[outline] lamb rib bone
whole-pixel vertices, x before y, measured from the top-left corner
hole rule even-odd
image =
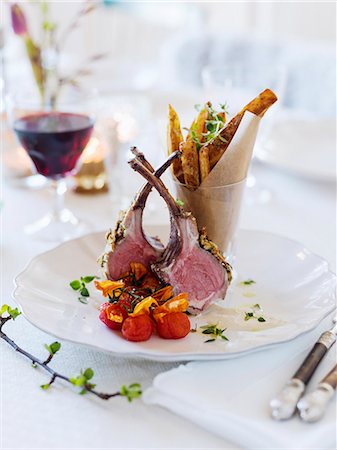
[[[205,228],[199,234],[196,221],[191,213],[186,213],[177,204],[161,180],[157,178],[142,164],[136,158],[128,162],[134,170],[138,172],[155,187],[166,203],[170,212],[171,222],[171,231],[168,245],[160,257],[150,265],[152,269],[164,282],[173,286],[175,293],[187,292],[189,296],[189,311],[196,313],[202,311],[215,301],[224,298],[231,279],[231,267],[217,248],[216,244],[209,240]]]
[[[107,279],[116,280],[129,271],[130,262],[139,262],[144,264],[149,270],[152,263],[160,257],[164,249],[163,245],[157,237],[146,236],[142,228],[143,211],[148,197],[152,188],[151,184],[147,183],[139,192],[134,201],[128,210],[121,213],[114,230],[110,230],[106,236],[107,243],[104,254],[98,259]],[[180,152],[174,152],[154,173],[155,178],[161,176],[174,160],[180,156]],[[137,155],[137,159],[145,163],[150,170],[153,170],[152,166],[143,160],[143,155],[135,147],[131,151]]]

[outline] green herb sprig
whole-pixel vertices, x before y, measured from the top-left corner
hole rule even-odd
[[[99,277],[91,275],[90,276],[80,277],[80,280],[76,279],[71,281],[69,284],[72,289],[76,291],[79,291],[80,295],[81,296],[77,299],[82,303],[87,304],[88,302],[87,297],[89,297],[90,293],[87,287],[87,284],[91,283],[94,279],[98,279]]]
[[[247,321],[251,319],[255,319],[259,322],[266,322],[266,319],[258,312],[261,311],[261,306],[258,304],[256,304],[251,306],[252,311],[250,312],[245,312],[244,320]]]
[[[219,328],[215,325],[208,325],[210,324],[203,326],[199,327],[202,331],[203,329],[202,334],[209,335],[213,336],[205,341],[203,342],[207,343],[209,342],[213,342],[218,338],[220,338],[226,341],[230,340],[223,334],[226,329],[221,329]]]
[[[6,304],[3,304],[0,309],[0,339],[2,339],[16,351],[31,361],[34,368],[38,367],[38,366],[48,373],[51,377],[48,383],[40,385],[41,390],[48,390],[55,381],[55,380],[60,379],[72,385],[80,388],[80,395],[90,393],[103,400],[107,400],[113,397],[121,396],[126,397],[129,402],[141,396],[142,392],[140,383],[134,383],[128,386],[122,385],[119,391],[110,394],[108,393],[103,393],[95,390],[96,385],[90,381],[94,376],[94,371],[90,368],[81,371],[80,374],[75,377],[68,377],[52,369],[49,365],[55,355],[61,348],[61,344],[56,341],[49,345],[45,344],[45,348],[49,354],[46,360],[42,360],[26,351],[20,347],[9,337],[4,333],[3,328],[8,321],[15,320],[21,313],[17,308],[13,308]]]
[[[249,286],[253,284],[256,284],[256,281],[252,279],[248,279],[243,281],[242,281],[238,284],[241,286]]]
[[[225,143],[228,142],[221,135],[221,133],[225,127],[225,121],[222,113],[228,114],[228,108],[227,103],[219,104],[221,111],[217,112],[212,106],[210,102],[208,102],[202,107],[208,111],[208,118],[205,123],[206,131],[202,135],[201,139],[197,135],[195,131],[196,121],[194,121],[189,131],[192,139],[196,144],[196,147],[199,152],[201,147],[207,145],[211,143],[217,138],[218,138]],[[199,112],[202,108],[201,105],[195,105],[195,109]]]

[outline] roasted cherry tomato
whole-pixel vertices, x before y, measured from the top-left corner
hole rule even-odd
[[[102,322],[112,330],[121,330],[123,322],[128,316],[126,309],[121,305],[115,304],[111,304],[108,302],[106,302],[101,305],[99,317]]]
[[[185,337],[189,333],[190,329],[190,321],[188,317],[185,313],[181,312],[174,312],[166,314],[157,321],[157,331],[159,336],[165,339],[179,339]]]
[[[133,317],[128,317],[124,322],[122,326],[122,333],[124,338],[130,341],[136,341],[134,342],[144,341],[148,340],[151,336],[153,332],[154,327],[153,322],[149,316],[145,314]]]

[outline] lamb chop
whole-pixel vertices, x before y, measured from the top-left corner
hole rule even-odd
[[[157,237],[150,237],[145,235],[142,225],[143,211],[148,197],[152,189],[152,185],[148,182],[139,192],[130,208],[126,212],[122,212],[120,217],[117,222],[114,231],[110,230],[106,236],[107,244],[105,252],[100,259],[100,263],[108,279],[112,280],[116,280],[129,271],[131,261],[141,263],[149,269],[152,263],[156,261],[161,255],[164,249],[163,245]],[[170,156],[165,163],[154,172],[154,177],[160,177],[176,158],[181,154],[177,151]],[[130,150],[136,155],[136,159],[152,173],[154,169],[145,159],[142,153],[134,147]]]
[[[175,294],[182,292],[187,292],[189,297],[189,311],[195,313],[202,311],[213,302],[224,297],[232,277],[231,272],[231,267],[226,261],[214,243],[208,239],[205,228],[199,233],[196,220],[191,213],[186,213],[177,204],[161,180],[157,179],[138,159],[133,159],[129,163],[133,169],[141,174],[158,192],[166,203],[170,213],[171,221],[171,231],[168,244],[161,256],[151,264],[151,269],[161,280],[173,286]]]

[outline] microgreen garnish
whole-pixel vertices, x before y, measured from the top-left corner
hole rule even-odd
[[[184,206],[184,202],[182,200],[178,199],[175,200],[177,201],[175,201],[177,205],[177,206],[182,207]]]
[[[248,286],[256,283],[257,282],[252,279],[248,279],[243,281],[242,281],[238,284],[241,286]]]
[[[4,325],[9,321],[14,320],[22,313],[17,308],[13,308],[5,304],[0,307],[0,339],[4,340],[10,346],[17,352],[31,361],[33,369],[38,366],[47,372],[51,377],[49,382],[39,386],[43,390],[48,390],[55,381],[57,379],[61,379],[68,383],[81,388],[79,393],[82,394],[90,393],[98,397],[103,400],[107,400],[113,397],[122,396],[126,397],[129,402],[141,396],[142,392],[140,384],[134,383],[128,386],[121,386],[120,390],[110,394],[99,392],[94,389],[96,385],[90,381],[94,375],[94,371],[90,368],[81,371],[80,374],[75,377],[69,377],[60,373],[55,371],[49,364],[55,355],[61,348],[61,344],[56,341],[48,345],[45,343],[45,348],[49,354],[46,360],[44,361],[34,356],[23,349],[15,343],[12,339],[7,336],[3,330]]]
[[[250,319],[254,317],[254,313],[252,312],[246,312],[245,315],[244,320],[247,321]]]
[[[72,289],[79,292],[81,296],[82,297],[78,297],[78,299],[81,303],[85,304],[89,303],[85,297],[89,297],[90,293],[86,285],[90,283],[95,279],[97,279],[100,277],[89,275],[91,276],[88,276],[80,277],[80,280],[77,279],[73,280],[69,283]]]
[[[260,305],[259,304],[255,304],[251,306],[252,311],[250,312],[245,312],[244,320],[247,321],[251,319],[255,319],[259,322],[266,322],[266,320],[263,316],[259,315],[261,314],[260,312],[262,309]]]
[[[219,103],[219,105],[220,107],[225,114],[229,114],[229,112],[228,107],[229,109],[227,102],[223,103],[224,104]]]
[[[201,326],[200,328],[202,331],[203,329],[202,334],[209,335],[213,336],[209,339],[205,341],[205,343],[212,342],[213,342],[219,337],[224,340],[226,341],[230,340],[223,334],[226,329],[227,328],[223,329],[217,328],[217,326],[215,325],[211,325],[207,324],[209,325]]]
[[[200,138],[195,131],[196,121],[194,121],[189,131],[192,140],[195,142],[197,150],[199,151],[201,147],[212,142],[217,138],[226,143],[227,141],[221,135],[221,133],[225,127],[225,116],[227,113],[227,103],[220,104],[221,111],[217,112],[212,106],[210,102],[208,102],[202,107],[208,111],[208,118],[205,123],[206,130]],[[202,108],[200,104],[194,106],[195,109],[200,112]]]

